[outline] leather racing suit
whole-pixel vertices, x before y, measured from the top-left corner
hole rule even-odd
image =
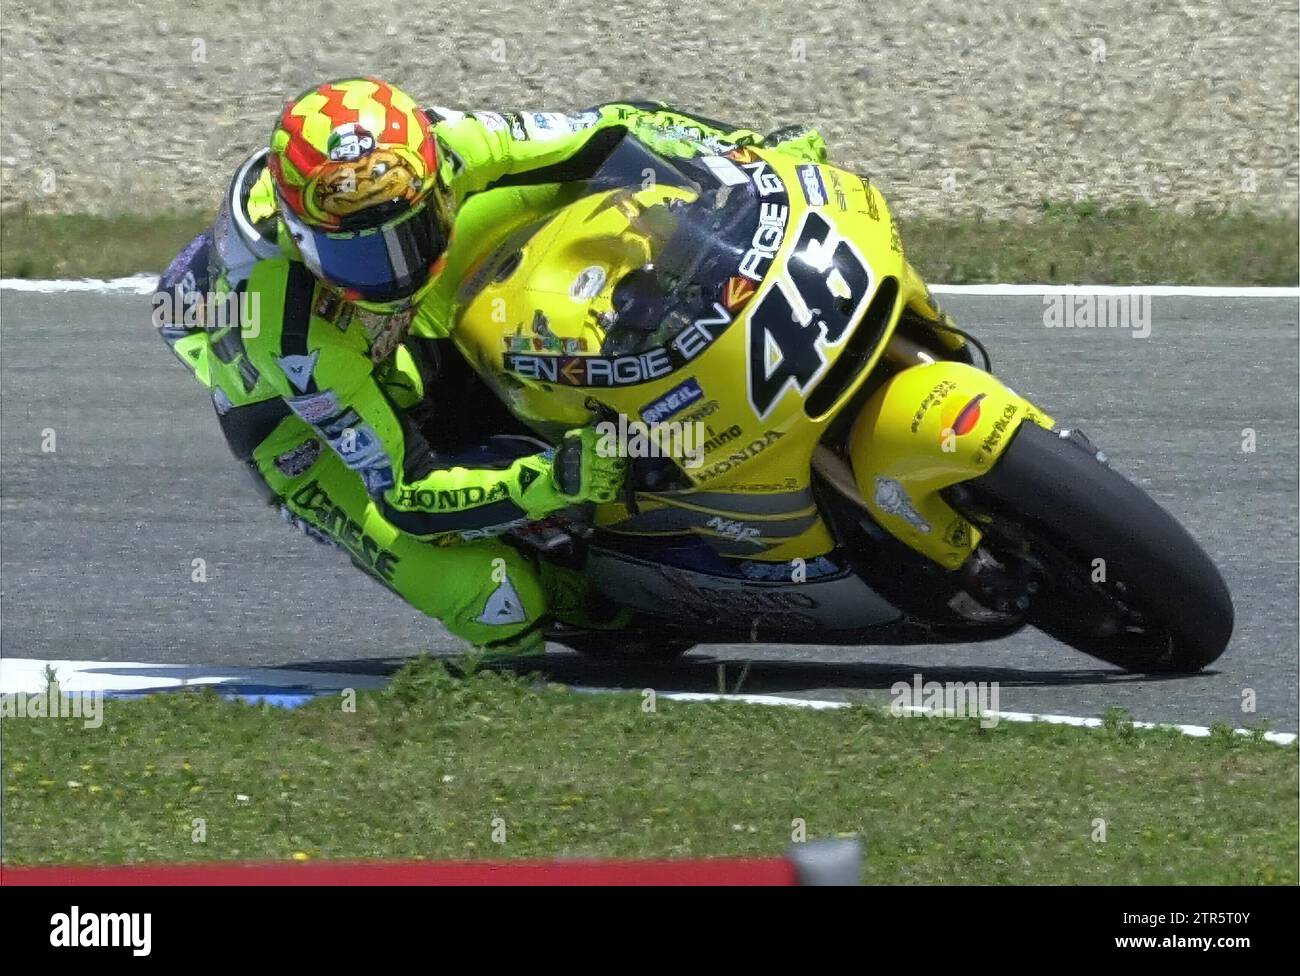
[[[380,320],[342,300],[308,273],[280,225],[263,149],[240,166],[214,223],[183,250],[164,273],[155,296],[155,319],[172,350],[208,390],[231,451],[251,470],[264,497],[308,536],[344,549],[358,567],[470,644],[510,653],[541,648],[540,626],[551,616],[585,624],[585,588],[572,572],[558,570],[497,538],[501,532],[565,506],[549,475],[555,452],[525,438],[496,436],[490,422],[503,415],[448,341],[455,289],[474,230],[458,221],[437,285],[412,314]],[[491,206],[479,207],[479,222],[514,219],[553,207],[566,186],[589,176],[627,130],[661,153],[691,155],[762,142],[812,162],[826,161],[825,142],[810,128],[790,128],[770,138],[649,103],[610,103],[577,114],[426,111],[443,152],[446,179],[458,207],[475,194],[492,194]]]

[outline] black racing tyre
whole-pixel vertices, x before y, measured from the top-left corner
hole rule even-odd
[[[1001,563],[1032,566],[1037,590],[1032,596],[1026,622],[1074,648],[1132,672],[1196,672],[1214,661],[1224,652],[1233,631],[1234,611],[1230,594],[1216,566],[1190,534],[1146,493],[1110,468],[1086,438],[1077,433],[1067,436],[1025,422],[990,473],[953,489],[949,499],[985,530],[983,544]]]

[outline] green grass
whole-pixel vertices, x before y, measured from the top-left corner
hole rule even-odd
[[[1294,217],[1251,212],[1223,213],[1208,212],[1182,213],[1139,205],[1103,208],[1094,203],[1060,204],[1042,201],[1039,218],[1032,222],[973,219],[901,221],[906,251],[926,281],[949,283],[1053,283],[1295,286],[1300,280],[1300,226]]]
[[[20,211],[0,216],[0,277],[39,279],[91,277],[106,278],[145,272],[161,272],[178,252],[213,219],[211,213],[185,212],[146,216],[33,215]]]
[[[1236,213],[1180,213],[1143,206],[1103,208],[1094,203],[1060,204],[1043,201],[1036,221],[915,219],[901,222],[908,255],[928,281],[957,284],[990,282],[1248,285],[1295,285],[1300,279],[1296,218],[1248,211]],[[0,276],[32,278],[111,277],[143,271],[158,272],[211,219],[209,214],[194,212],[145,217],[40,216],[17,212],[0,219]]]
[[[821,712],[730,703],[658,703],[654,712],[643,711],[641,695],[589,695],[487,672],[454,678],[440,665],[417,661],[384,692],[361,693],[352,712],[331,697],[293,711],[223,701],[209,692],[106,702],[103,727],[91,730],[74,720],[5,719],[3,742],[5,857],[10,864],[266,859],[772,855],[786,848],[795,817],[806,821],[808,838],[858,833],[867,840],[866,881],[908,883],[1295,883],[1297,878],[1297,750],[1221,731],[1207,740],[1137,730],[1112,715],[1102,730],[1004,723],[990,730],[968,721],[892,718],[876,707]],[[206,841],[193,842],[194,818],[206,820]],[[491,839],[496,817],[505,820],[506,843]],[[1106,820],[1106,841],[1092,839],[1097,818]]]

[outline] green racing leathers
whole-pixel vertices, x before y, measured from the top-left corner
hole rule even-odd
[[[499,234],[564,202],[566,189],[590,174],[626,130],[665,154],[691,154],[762,142],[760,135],[642,103],[606,105],[578,114],[427,111],[442,149],[444,176],[457,204],[456,232],[435,286],[411,316],[373,317],[311,277],[278,224],[269,179],[258,153],[241,167],[215,224],[178,257],[160,282],[159,295],[199,298],[211,290],[235,297],[238,322],[192,322],[174,301],[161,331],[181,360],[209,390],[232,451],[252,468],[265,494],[291,523],[346,550],[360,568],[474,645],[514,650],[540,647],[539,625],[550,615],[584,620],[584,589],[571,573],[551,568],[494,536],[563,507],[573,500],[559,491],[551,470],[553,454],[516,438],[496,451],[465,451],[439,416],[438,342],[449,336],[456,287],[483,234]],[[824,143],[806,128],[784,138],[780,148],[810,160],[825,160]],[[467,414],[444,401],[452,418]]]

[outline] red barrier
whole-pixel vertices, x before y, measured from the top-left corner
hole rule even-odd
[[[461,886],[502,885],[522,886],[601,885],[681,886],[686,885],[758,886],[796,885],[800,880],[793,862],[783,859],[720,859],[712,860],[614,861],[401,862],[234,863],[178,864],[112,866],[0,868],[0,885],[79,886],[260,886],[336,885],[363,886],[454,885]]]

